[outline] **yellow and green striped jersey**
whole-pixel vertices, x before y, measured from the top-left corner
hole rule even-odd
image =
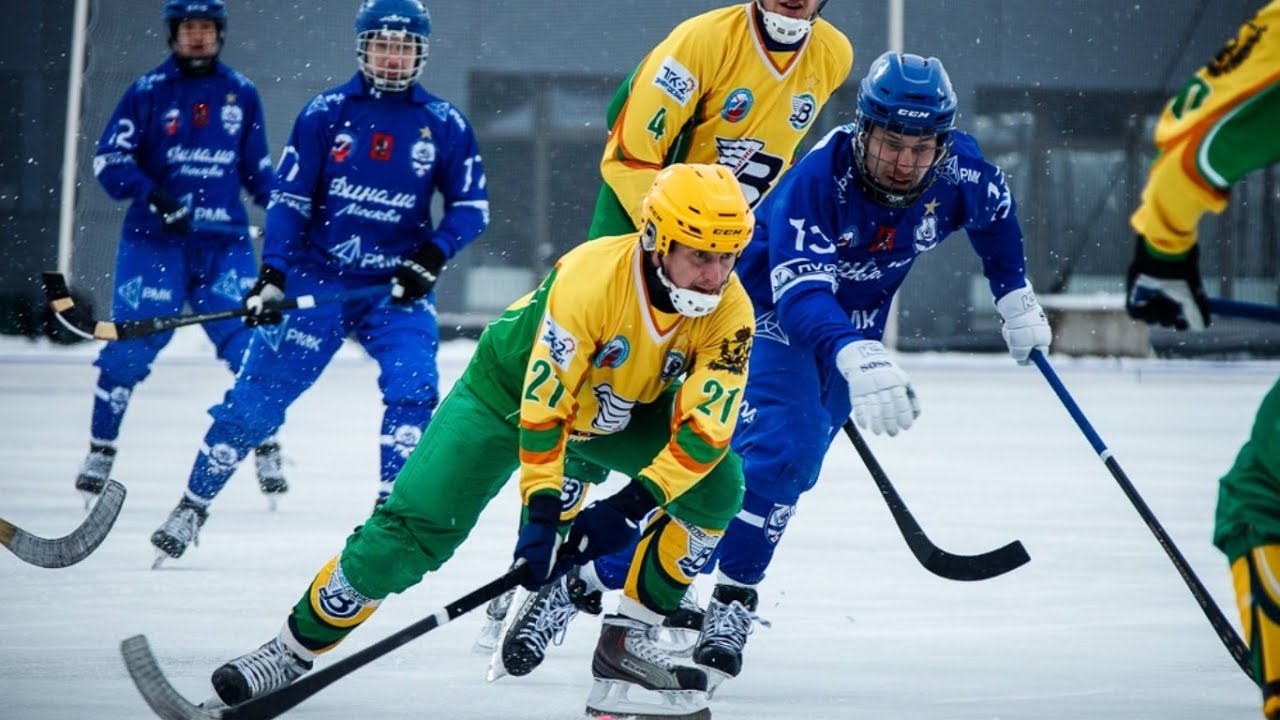
[[[751,2],[706,12],[682,23],[646,56],[612,102],[609,113],[610,133],[601,164],[603,179],[638,229],[642,199],[660,168],[676,162],[719,163],[733,169],[750,204],[755,205],[774,185],[793,159],[798,145],[833,92],[845,81],[852,67],[853,49],[848,39],[832,25],[819,18],[798,50],[769,51]]]
[[[538,289],[517,301],[486,328],[463,382],[497,411],[518,422],[520,430],[520,488],[523,501],[538,491],[561,491],[566,443],[625,431],[635,406],[654,402],[683,377],[675,396],[669,442],[640,474],[664,494],[663,503],[678,497],[709,472],[727,451],[737,420],[754,326],[752,306],[736,275],[732,276],[715,311],[696,319],[656,311],[649,299],[641,265],[649,260],[634,233],[585,243],[564,255]]]

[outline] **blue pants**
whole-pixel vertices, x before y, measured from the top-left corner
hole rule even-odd
[[[703,572],[711,572],[717,565],[721,573],[739,583],[754,585],[761,582],[780,540],[794,514],[799,497],[816,483],[824,456],[852,410],[847,383],[835,367],[819,363],[811,351],[794,347],[758,333],[752,348],[749,374],[739,421],[731,446],[742,457],[746,490],[741,511],[733,519]],[[595,561],[596,573],[607,587],[618,588],[624,583],[633,548]]]
[[[210,312],[239,307],[243,295],[254,285],[257,269],[253,248],[247,238],[236,238],[219,245],[187,243],[170,235],[147,236],[133,233],[126,228],[117,251],[112,317],[116,322],[182,313],[188,303],[195,312]],[[93,441],[109,443],[116,441],[133,388],[148,376],[155,357],[172,340],[173,330],[137,339],[106,343],[95,364],[100,369],[91,424]],[[214,345],[217,356],[237,373],[252,332],[237,319],[203,324],[204,330]]]
[[[392,303],[389,294],[286,313],[281,324],[260,326],[251,338],[243,366],[221,404],[209,410],[214,419],[197,457],[188,484],[188,494],[210,501],[221,489],[250,450],[272,435],[283,424],[287,408],[316,380],[348,335],[354,335],[381,369],[378,381],[385,406],[381,432],[381,497],[389,495],[393,481],[419,439],[438,402],[438,375],[436,360],[439,339],[433,295],[406,306]],[[323,296],[374,284],[385,280],[339,275],[326,268],[301,264],[290,271],[287,288],[291,296],[310,294]]]

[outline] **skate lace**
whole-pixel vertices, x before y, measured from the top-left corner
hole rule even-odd
[[[557,582],[545,599],[530,611],[535,615],[533,622],[522,627],[517,634],[517,638],[540,652],[544,652],[549,642],[558,645],[563,643],[570,621],[578,614],[578,609],[570,599],[561,581]]]
[[[747,638],[753,631],[753,622],[770,628],[771,622],[759,616],[735,600],[728,605],[713,600],[708,608],[703,633],[703,643],[740,653],[746,643]]]
[[[200,525],[200,519],[196,510],[190,507],[180,506],[173,511],[163,525],[161,531],[181,542],[185,545],[197,541]]]
[[[241,673],[254,697],[292,682],[306,672],[307,668],[280,645],[278,640],[273,640],[250,653],[229,663]]]
[[[655,644],[654,637],[659,628],[655,626],[643,628],[633,628],[628,630],[624,642],[625,649],[629,654],[669,672],[679,665],[674,657]]]

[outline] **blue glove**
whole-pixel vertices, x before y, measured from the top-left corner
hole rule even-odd
[[[529,591],[537,591],[540,587],[557,578],[571,567],[570,563],[559,558],[558,553],[561,543],[559,532],[560,502],[558,494],[536,494],[530,499],[526,512],[526,520],[520,529],[514,556],[516,565],[527,564],[528,571],[522,584]]]
[[[591,504],[578,515],[570,529],[561,555],[577,565],[623,550],[636,542],[639,534],[639,522],[658,505],[657,500],[641,481],[633,479],[627,487],[609,497]]]

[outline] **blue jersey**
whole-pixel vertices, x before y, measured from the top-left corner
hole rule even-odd
[[[795,165],[756,209],[756,232],[738,264],[738,272],[755,306],[759,335],[812,349],[820,360],[834,366],[834,355],[850,341],[882,338],[889,304],[917,257],[957,230],[966,230],[996,299],[1025,284],[1023,241],[1012,198],[1001,170],[985,161],[973,137],[956,131],[950,155],[938,169],[935,182],[910,207],[890,208],[871,201],[863,191],[854,158],[854,126],[844,125],[832,131]]]
[[[261,103],[256,88],[247,78],[219,62],[209,74],[193,77],[182,74],[172,57],[137,80],[126,90],[97,146],[93,173],[113,199],[133,199],[125,220],[124,234],[151,235],[161,233],[161,220],[148,209],[147,196],[156,185],[193,208],[192,220],[246,226],[247,216],[239,191],[243,185],[258,204],[265,207],[269,198],[272,164],[266,140]],[[227,235],[196,232],[190,236],[195,241],[225,241]]]
[[[377,93],[358,72],[348,83],[316,96],[299,114],[278,165],[268,214],[263,263],[286,271],[299,258],[357,276],[390,276],[404,259],[430,239],[450,258],[476,238],[489,222],[485,177],[473,130],[457,108],[416,85],[404,93]],[[431,198],[436,189],[443,195],[444,215],[437,227],[431,220]]]

